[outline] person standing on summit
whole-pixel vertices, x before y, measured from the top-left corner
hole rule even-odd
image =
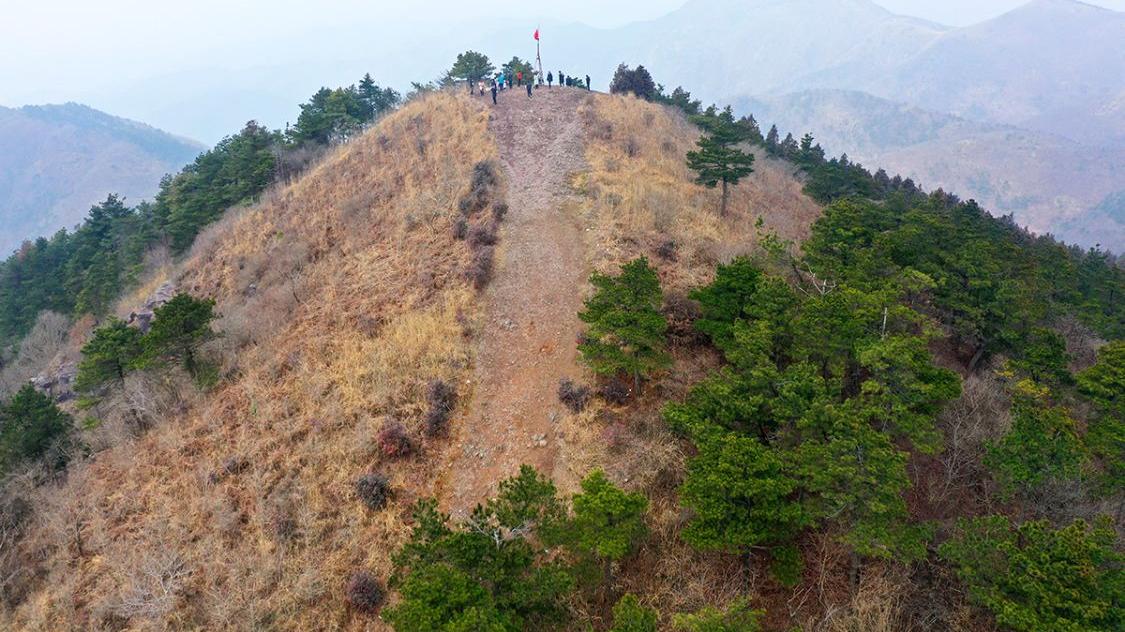
[[[497,91],[498,93],[497,83],[494,81],[491,86],[491,94],[492,100],[494,105],[497,105]]]
[[[551,88],[554,77],[553,73],[549,71],[547,74],[546,78],[547,82],[549,88]]]
[[[586,82],[586,89],[589,91],[591,88],[591,80],[589,75],[588,74],[585,76]]]

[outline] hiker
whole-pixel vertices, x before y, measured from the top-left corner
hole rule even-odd
[[[497,106],[497,94],[498,90],[496,82],[493,82],[491,89],[491,95],[493,104]]]
[[[473,94],[474,90],[474,83],[471,77],[470,76],[467,80],[468,87],[470,96]]]
[[[558,81],[560,85],[560,87],[563,87],[566,83],[566,76],[561,70],[558,75]]]
[[[527,98],[532,98],[532,91],[533,87],[531,82],[529,81],[526,85]]]
[[[591,80],[589,75],[587,74],[585,78],[586,80],[586,89],[589,91],[591,88]]]
[[[554,78],[553,73],[549,71],[547,74],[546,78],[547,82],[549,88],[552,87],[553,80]]]
[[[522,71],[518,71],[516,75],[517,79],[517,86],[522,86],[523,84],[523,73]]]

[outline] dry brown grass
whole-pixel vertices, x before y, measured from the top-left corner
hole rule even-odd
[[[257,205],[235,211],[203,237],[176,275],[157,272],[149,285],[171,276],[192,293],[215,298],[225,336],[210,349],[228,380],[181,414],[135,440],[101,451],[94,460],[75,466],[62,489],[41,490],[39,526],[25,545],[46,555],[44,580],[16,611],[0,615],[0,626],[9,629],[383,629],[378,619],[347,608],[344,586],[353,571],[365,568],[385,577],[391,555],[406,534],[406,508],[416,496],[433,493],[435,473],[421,441],[422,457],[380,464],[390,479],[395,498],[384,511],[370,511],[355,496],[354,481],[382,461],[373,439],[385,420],[398,420],[417,437],[425,406],[426,383],[435,377],[459,384],[470,358],[460,319],[474,311],[474,295],[460,275],[469,255],[450,235],[458,197],[468,188],[471,165],[496,156],[483,109],[467,100],[439,93],[413,103],[333,154],[291,186],[272,191]]]
[[[820,213],[820,207],[801,192],[802,185],[786,164],[759,156],[754,173],[733,189],[727,218],[718,217],[720,192],[697,185],[684,159],[700,134],[678,111],[628,97],[592,95],[580,111],[587,129],[586,159],[589,167],[571,181],[578,198],[571,208],[584,225],[591,267],[613,273],[621,263],[644,254],[659,271],[664,292],[679,295],[711,280],[716,265],[739,255],[757,252],[756,219],[762,217],[766,229],[799,243]],[[570,479],[577,480],[598,466],[620,485],[645,492],[650,500],[649,524],[652,535],[639,553],[625,562],[617,579],[617,589],[645,595],[666,614],[693,611],[708,605],[721,606],[741,594],[755,595],[769,581],[766,560],[758,560],[745,572],[737,556],[696,551],[678,537],[687,517],[674,495],[683,474],[689,446],[670,433],[660,416],[663,402],[680,398],[715,365],[716,357],[698,348],[675,349],[675,369],[648,386],[640,400],[615,408],[596,398],[582,413],[561,418],[562,456]],[[604,620],[609,613],[590,604],[582,604],[581,614],[595,621]]]
[[[802,241],[820,213],[820,206],[802,193],[802,184],[793,174],[793,166],[758,154],[754,172],[732,190],[727,218],[718,217],[720,191],[694,184],[694,173],[686,165],[685,154],[694,148],[700,131],[677,110],[629,97],[592,95],[581,111],[588,129],[587,159],[590,171],[577,177],[573,184],[587,199],[577,211],[588,220],[589,250],[595,267],[604,271],[641,254],[656,262],[658,248],[669,239],[677,245],[677,262],[660,265],[665,289],[691,287],[708,281],[716,264],[753,251],[756,244],[755,220],[762,217],[766,229],[790,240]]]

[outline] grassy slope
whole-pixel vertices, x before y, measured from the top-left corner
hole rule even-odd
[[[434,476],[427,458],[380,466],[372,438],[386,418],[418,419],[426,380],[439,376],[456,379],[468,367],[468,348],[457,313],[473,309],[473,295],[459,275],[468,258],[464,247],[455,247],[449,226],[474,164],[495,154],[483,111],[467,101],[438,95],[409,106],[337,152],[299,182],[226,219],[202,238],[181,273],[184,288],[217,299],[225,338],[218,342],[228,380],[199,404],[135,441],[102,453],[74,473],[63,490],[47,493],[54,508],[34,539],[49,555],[46,580],[5,626],[32,629],[89,629],[115,621],[115,613],[135,612],[129,624],[137,628],[363,629],[363,620],[352,620],[339,595],[348,572],[363,566],[385,574],[389,556],[406,531],[403,513],[414,495],[429,494]],[[353,480],[373,467],[387,471],[399,493],[389,510],[370,514],[353,498]],[[174,567],[173,556],[188,570],[179,598],[138,609],[127,603],[131,595],[160,588],[148,573]],[[227,459],[246,459],[244,472],[223,474]]]
[[[379,621],[350,612],[341,596],[348,573],[362,567],[386,577],[391,553],[406,535],[408,506],[416,497],[440,492],[435,464],[442,448],[422,441],[421,457],[383,463],[373,438],[386,419],[402,419],[417,437],[426,380],[439,376],[463,384],[474,351],[468,333],[479,306],[461,274],[469,258],[465,246],[452,241],[450,226],[474,163],[497,155],[484,110],[462,97],[438,95],[408,105],[293,184],[269,193],[256,206],[235,212],[201,237],[187,262],[170,273],[190,292],[216,298],[224,337],[213,345],[226,379],[213,393],[187,401],[185,410],[135,441],[108,450],[75,469],[62,489],[42,492],[43,520],[29,544],[46,556],[44,581],[2,627],[48,630],[123,625],[137,629],[381,629]],[[591,267],[608,270],[637,255],[648,254],[673,294],[707,281],[716,263],[753,248],[756,217],[785,238],[802,239],[819,212],[787,165],[760,157],[756,172],[734,191],[729,219],[715,218],[719,192],[695,185],[682,157],[699,133],[675,111],[632,99],[593,94],[584,106],[589,170],[572,178],[579,196],[572,209],[585,225]],[[736,560],[691,551],[675,538],[681,515],[670,492],[682,471],[683,449],[664,429],[657,412],[660,400],[679,395],[712,364],[713,358],[678,352],[677,368],[629,411],[595,407],[561,421],[575,479],[597,464],[631,487],[644,489],[654,501],[652,543],[622,571],[621,587],[641,591],[669,611],[724,601],[741,589],[730,572]],[[386,511],[365,511],[352,492],[354,479],[373,468],[389,474],[398,493]],[[185,570],[171,599],[135,596],[161,592],[160,572]],[[677,243],[676,261],[659,260],[653,250],[669,238]]]

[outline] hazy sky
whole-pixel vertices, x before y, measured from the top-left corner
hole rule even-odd
[[[253,57],[268,56],[268,48],[299,48],[303,34],[348,24],[381,25],[408,23],[378,34],[381,39],[400,37],[415,43],[427,24],[437,21],[504,20],[558,20],[582,22],[593,26],[610,27],[630,21],[658,17],[684,4],[686,0],[568,0],[564,1],[490,0],[425,0],[410,2],[369,0],[0,0],[0,104],[17,105],[39,94],[58,95],[61,83],[112,72],[117,78],[125,80],[183,68],[207,59],[208,50],[223,49],[225,63],[237,64],[241,50]],[[962,26],[990,18],[1022,4],[1023,0],[875,0],[892,11]],[[1094,4],[1125,11],[1125,0],[1090,0]],[[53,72],[64,66],[68,74]]]
[[[436,50],[465,41],[478,41],[494,26],[530,26],[539,21],[581,22],[599,28],[659,17],[685,4],[685,0],[469,0],[201,0],[0,0],[0,106],[81,101],[116,114],[137,118],[212,142],[231,126],[229,120],[202,134],[189,118],[208,119],[206,100],[198,98],[203,90],[223,91],[226,102],[238,98],[238,89],[266,93],[286,105],[325,82],[350,81],[359,68],[372,69],[397,88],[436,69],[415,67],[421,62],[410,54],[430,37]],[[875,0],[892,11],[958,26],[986,20],[1022,4],[1023,0]],[[1125,0],[1090,0],[1094,4],[1125,11]],[[158,106],[137,91],[162,92],[164,103]],[[187,115],[168,101],[196,104]]]

